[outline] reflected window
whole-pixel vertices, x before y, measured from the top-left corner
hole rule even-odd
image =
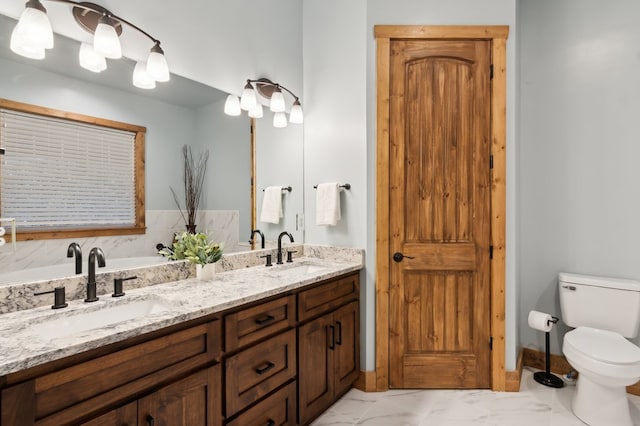
[[[144,233],[144,142],[145,128],[128,124],[8,101],[0,101],[0,145],[6,150],[0,161],[0,217],[16,218],[19,240],[134,234]]]

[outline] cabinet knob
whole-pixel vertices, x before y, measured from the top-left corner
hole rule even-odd
[[[275,426],[276,424],[274,420],[270,419],[269,418],[265,426]]]
[[[153,416],[149,415],[146,416],[146,421],[148,426],[155,426],[155,420]]]

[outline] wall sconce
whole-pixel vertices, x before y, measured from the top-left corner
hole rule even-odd
[[[269,109],[274,112],[273,123],[274,127],[282,128],[287,126],[287,118],[285,112],[286,108],[284,96],[282,90],[288,92],[294,99],[289,115],[289,122],[296,124],[303,124],[303,111],[299,99],[295,94],[285,87],[266,78],[262,78],[255,80],[248,79],[240,98],[234,95],[228,95],[224,108],[224,112],[228,115],[235,116],[239,116],[243,110],[248,111],[249,117],[256,118],[261,118],[263,114],[262,106],[258,100],[256,92],[265,98],[269,100]]]
[[[48,0],[72,5],[72,13],[75,20],[81,28],[94,35],[93,44],[82,43],[79,52],[79,62],[82,67],[93,72],[100,72],[107,68],[106,58],[117,59],[122,57],[121,45],[119,38],[124,24],[136,30],[151,40],[153,44],[146,62],[140,60],[136,65],[133,76],[133,83],[136,87],[148,89],[155,87],[155,82],[164,82],[170,79],[168,65],[159,41],[135,25],[115,15],[105,8],[94,3],[80,2],[69,0]],[[53,48],[54,41],[52,28],[45,8],[40,0],[28,0],[16,26],[12,32],[10,46],[12,51],[22,56],[33,59],[45,59],[45,50]]]

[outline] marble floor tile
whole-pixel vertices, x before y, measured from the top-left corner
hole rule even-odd
[[[572,414],[571,401],[576,387],[570,385],[560,389],[549,388],[536,383],[533,378],[534,369],[525,368],[522,375],[520,392],[515,393],[497,392],[486,390],[394,390],[378,393],[365,393],[354,389],[350,391],[327,411],[312,423],[312,426],[368,425],[373,426],[510,426],[584,426],[585,424]],[[629,395],[630,410],[635,424],[640,426],[640,396]]]

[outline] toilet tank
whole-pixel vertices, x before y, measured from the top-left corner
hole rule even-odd
[[[616,332],[628,338],[637,337],[640,327],[640,281],[582,275],[560,272],[559,277],[559,293],[563,322],[572,327],[586,326]]]

